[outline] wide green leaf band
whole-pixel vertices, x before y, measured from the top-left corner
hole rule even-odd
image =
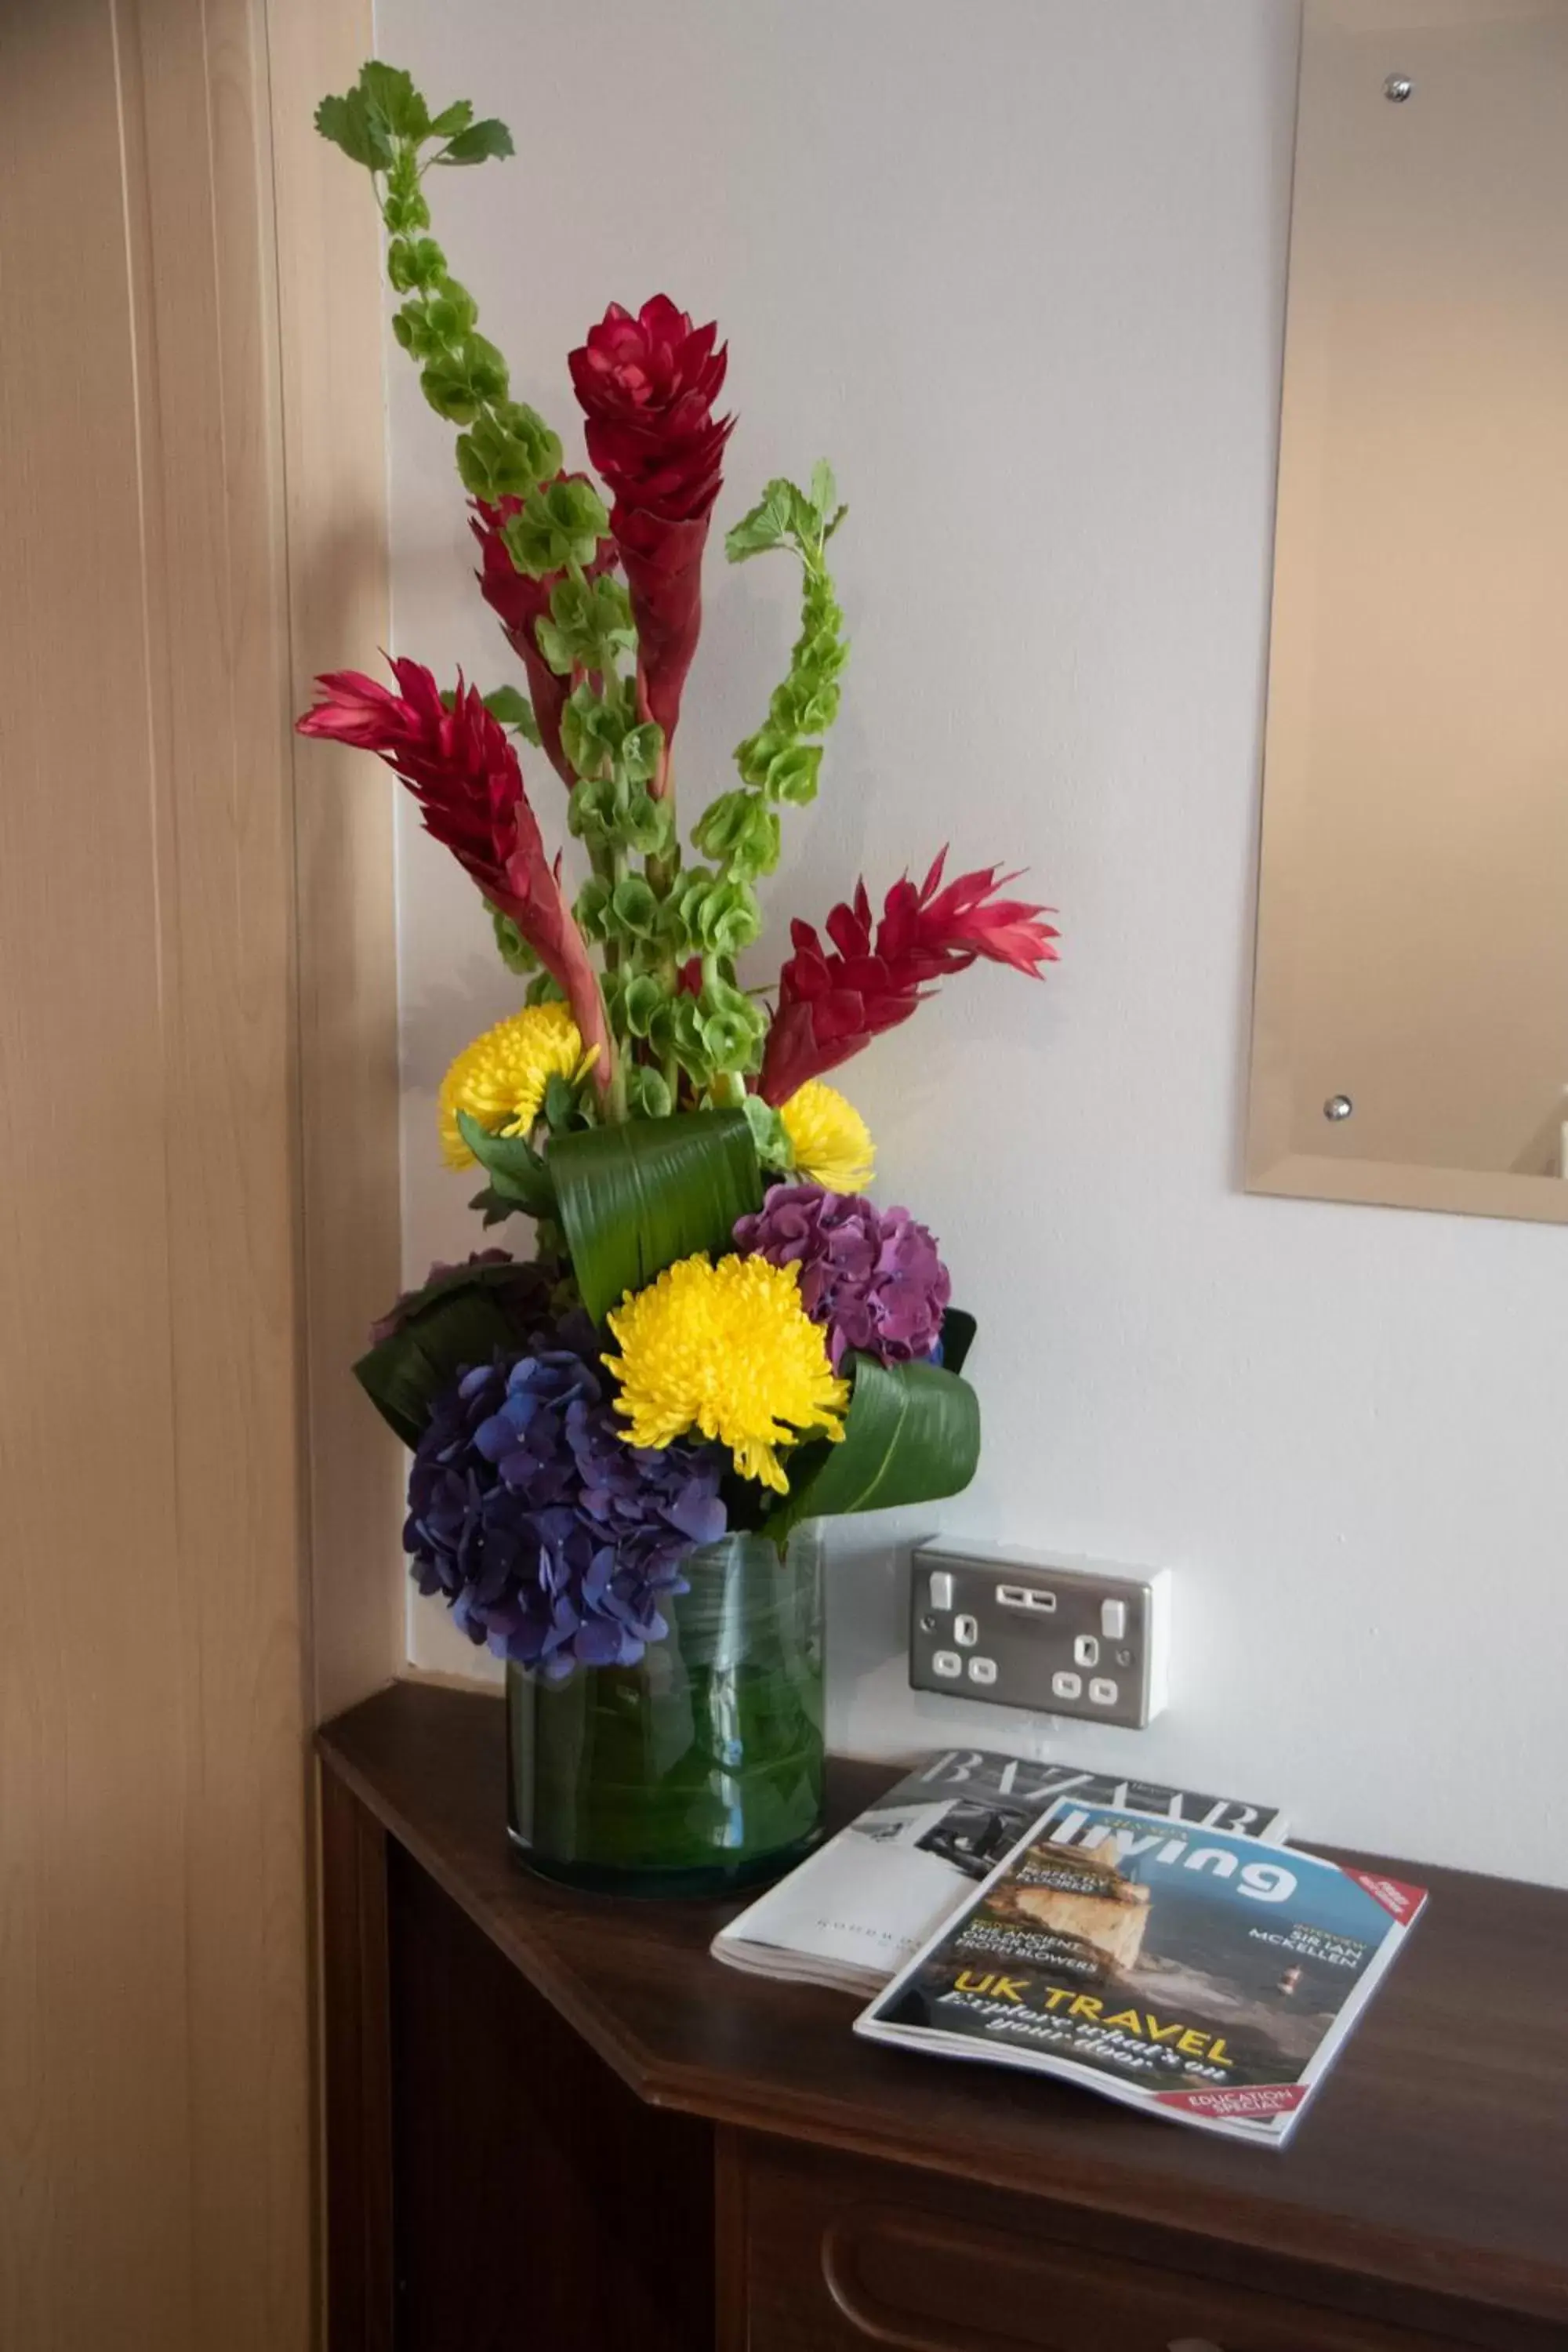
[[[805,1449],[791,1468],[789,1494],[763,1523],[765,1531],[781,1545],[791,1529],[805,1519],[927,1502],[961,1491],[973,1479],[980,1454],[979,1401],[968,1382],[946,1369],[923,1362],[885,1365],[866,1355],[847,1359],[853,1381],[850,1409],[841,1442]]]

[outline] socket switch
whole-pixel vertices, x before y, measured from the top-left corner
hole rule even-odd
[[[1131,1727],[1146,1726],[1166,1705],[1169,1601],[1169,1571],[1146,1574],[1129,1568],[980,1545],[962,1546],[945,1538],[917,1549],[911,1559],[910,1678],[912,1688]]]

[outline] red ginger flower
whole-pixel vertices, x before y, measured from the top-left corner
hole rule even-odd
[[[469,527],[482,551],[483,568],[476,576],[485,599],[500,619],[508,640],[525,666],[532,707],[546,756],[570,790],[577,780],[561,743],[561,717],[574,681],[554,672],[540,652],[534,633],[537,621],[549,616],[551,593],[565,575],[559,572],[536,580],[518,572],[502,537],[503,525],[523,505],[521,499],[509,494],[494,504],[473,499]],[[590,578],[615,567],[616,549],[606,541],[586,572]],[[586,480],[586,476],[560,474],[553,479]]]
[[[663,294],[646,303],[636,318],[616,303],[568,359],[573,382],[585,415],[587,451],[615,497],[610,524],[625,567],[638,637],[638,705],[665,732],[665,756],[653,789],[665,790],[669,745],[700,629],[700,567],[713,509],[721,483],[721,459],[734,418],[714,419],[711,410],[724,382],[728,351],[715,348],[716,323],[699,328]]]
[[[833,950],[826,951],[815,928],[797,919],[791,925],[795,953],[781,973],[778,1005],[767,1038],[758,1087],[763,1098],[776,1108],[805,1083],[853,1056],[875,1035],[908,1019],[936,981],[984,957],[1039,979],[1041,963],[1057,960],[1057,929],[1037,919],[1052,909],[993,897],[1007,881],[994,866],[967,874],[941,889],[946,849],[938,856],[919,890],[906,877],[889,890],[881,919],[875,925],[864,881],[858,884],[853,901],[836,906],[826,922]]]
[[[297,731],[376,752],[414,792],[427,832],[452,852],[491,904],[509,917],[563,992],[585,1048],[598,1047],[594,1076],[602,1088],[609,1083],[614,1059],[601,993],[587,950],[560,889],[559,859],[552,868],[526,793],[516,751],[476,689],[459,679],[452,709],[445,707],[431,671],[410,659],[390,661],[400,692],[395,693],[362,674],[345,670],[318,678],[323,698],[296,722]]]

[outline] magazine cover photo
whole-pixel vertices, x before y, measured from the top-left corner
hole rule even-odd
[[[1065,1802],[1032,1829],[963,1910],[907,1969],[859,2022],[873,2036],[1073,2075],[1110,2095],[1245,2137],[1280,2141],[1418,1909],[1421,1891],[1357,1874],[1294,1850],[1126,1810]]]

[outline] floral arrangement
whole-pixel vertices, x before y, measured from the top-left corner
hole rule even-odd
[[[794,921],[790,954],[771,987],[747,984],[740,965],[763,929],[756,885],[779,866],[784,812],[814,800],[849,651],[826,554],[846,512],[826,463],[805,487],[775,479],[724,541],[731,563],[782,552],[800,567],[801,630],[763,721],[735,750],[737,781],[708,802],[682,843],[673,754],[701,622],[701,568],[735,418],[719,413],[728,351],[663,294],[633,313],[613,303],[567,361],[596,477],[566,467],[561,438],[510,391],[509,371],[430,231],[429,173],[511,153],[508,131],[462,100],[434,114],[405,73],[376,62],[318,110],[318,129],[372,174],[385,227],[396,339],[418,366],[427,403],[452,425],[484,595],[524,677],[490,693],[397,657],[389,685],[353,672],[327,675],[300,731],[366,749],[387,762],[481,893],[521,1003],[455,1059],[439,1093],[440,1149],[453,1170],[479,1168],[483,1221],[534,1220],[531,1261],[489,1247],[396,1302],[356,1370],[371,1397],[413,1450],[405,1544],[421,1590],[444,1595],[465,1633],[545,1677],[641,1657],[691,1549],[737,1528],[784,1536],[803,1517],[932,1498],[967,1484],[979,1453],[978,1403],[959,1370],[973,1326],[950,1304],[951,1282],[932,1234],[905,1210],[868,1200],[876,1153],[863,1120],[825,1076],[912,1013],[936,984],[984,958],[1037,978],[1057,953],[1047,909],[1005,898],[998,868],[894,880],[876,911],[863,880],[821,927]],[[571,891],[524,785],[521,746],[560,780],[562,821],[586,869]]]

